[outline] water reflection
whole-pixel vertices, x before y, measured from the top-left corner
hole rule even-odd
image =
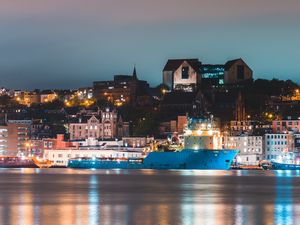
[[[89,224],[91,225],[95,225],[99,224],[99,215],[98,211],[99,205],[99,201],[98,182],[97,177],[96,175],[92,175],[90,176],[89,189],[89,197],[88,195],[89,201]]]
[[[287,225],[294,224],[293,221],[293,196],[292,175],[292,171],[278,171],[277,173],[278,175],[276,181],[276,192],[275,209],[274,211],[275,223],[279,225]]]
[[[133,225],[137,224],[150,225],[185,224],[189,225],[198,224],[293,224],[300,220],[300,183],[299,171],[280,171],[276,172],[254,171],[153,171],[149,170],[135,171],[111,171],[49,170],[30,170],[0,170],[0,224],[44,224],[48,225],[57,224],[102,224],[106,225],[117,224]]]

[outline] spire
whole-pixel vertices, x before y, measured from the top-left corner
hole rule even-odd
[[[137,80],[136,66],[134,65],[133,75],[133,79],[136,80]]]

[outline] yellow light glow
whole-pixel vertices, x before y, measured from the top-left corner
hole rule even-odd
[[[197,130],[197,135],[200,135],[198,136],[202,135],[203,131],[202,133],[202,130],[198,129],[200,130]]]

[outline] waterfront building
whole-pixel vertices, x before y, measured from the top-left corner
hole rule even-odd
[[[111,110],[107,107],[104,111],[100,110],[96,112],[91,113],[81,114],[74,118],[70,118],[70,121],[68,125],[68,129],[70,136],[70,140],[82,140],[90,138],[101,139],[111,139],[116,138],[120,136],[129,136],[129,124],[122,121],[122,118],[118,118],[116,110]]]
[[[224,66],[225,71],[224,76],[224,84],[230,84],[228,85],[244,83],[250,81],[252,81],[253,75],[253,73],[250,67],[245,63],[243,59],[239,58],[240,59],[236,59],[228,61],[226,63]]]
[[[169,90],[174,91],[178,90],[186,92],[191,92],[196,91],[201,83],[201,62],[197,59],[169,59],[166,64],[163,70],[163,84],[167,86]]]
[[[34,91],[29,91],[15,90],[14,93],[13,97],[15,101],[17,101],[19,104],[28,106],[28,107],[32,104],[37,103],[41,103],[40,94]]]
[[[263,137],[261,136],[253,136],[244,135],[240,136],[225,136],[224,139],[224,144],[225,148],[230,149],[235,149],[240,150],[240,151],[237,158],[237,162],[242,165],[258,165],[261,160],[263,160]]]
[[[294,136],[294,152],[299,158],[300,154],[300,133],[295,133]]]
[[[256,121],[246,120],[239,121],[235,120],[231,121],[230,122],[230,131],[231,135],[239,135],[244,133],[248,133],[248,134],[252,133],[253,130],[257,123]]]
[[[70,123],[69,126],[70,140],[77,140],[91,138],[106,138],[104,139],[114,138],[116,135],[116,129],[117,117],[116,113],[112,112],[106,112],[102,115],[98,115],[86,116],[78,118],[78,120]]]
[[[30,149],[30,144],[28,141],[30,138],[30,132],[31,120],[7,120],[6,122],[1,125],[0,126],[0,155],[14,156],[19,155],[26,155],[29,153]]]
[[[41,91],[40,94],[40,102],[42,103],[46,103],[51,102],[57,99],[58,96],[57,95],[54,91],[50,90],[43,90],[45,91]]]
[[[291,132],[287,133],[279,133],[265,134],[265,140],[264,147],[265,147],[264,151],[265,159],[270,160],[275,159],[279,156],[288,152],[294,151],[294,143],[295,145],[294,138],[294,134]]]
[[[79,100],[83,100],[92,99],[93,97],[93,92],[94,92],[92,87],[88,87],[84,88],[80,88],[76,91],[75,95],[76,94]]]
[[[133,149],[123,148],[124,149],[118,148],[120,149],[97,149],[75,150],[67,149],[49,150],[45,150],[44,153],[44,158],[50,160],[52,164],[52,166],[67,166],[68,162],[69,159],[82,157],[95,158],[139,158],[143,157],[144,153],[143,152],[144,148],[137,148]]]
[[[187,124],[188,117],[187,115],[183,115],[181,116],[177,116],[177,118],[169,121],[167,121],[160,123],[159,130],[161,135],[165,135],[171,133],[176,133],[183,134],[184,132],[184,130]]]
[[[291,131],[294,132],[299,132],[300,130],[300,119],[296,119],[292,120],[290,117],[290,119],[284,120],[276,120],[272,121],[272,128],[274,133],[282,133]]]
[[[228,61],[224,64],[203,64],[197,59],[169,59],[166,64],[163,70],[163,84],[167,86],[171,91],[179,91],[192,92],[198,90],[199,86],[208,87],[217,87],[225,85],[241,84],[247,82],[252,81],[253,73],[250,67],[245,63],[243,59],[239,58],[240,59],[236,59]]]
[[[112,103],[117,107],[121,106],[125,104],[129,104],[135,106],[136,106],[138,102],[138,98],[148,95],[148,91],[149,85],[147,81],[139,80],[137,75],[135,67],[132,75],[115,75],[113,81],[96,81],[93,83],[94,93],[94,97],[97,99],[104,99]]]
[[[224,65],[220,64],[215,65],[211,64],[203,64],[202,67],[202,78],[201,83],[202,81],[203,86],[220,86],[224,85],[224,71],[225,73]]]

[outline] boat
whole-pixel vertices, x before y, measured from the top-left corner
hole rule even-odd
[[[262,168],[265,170],[300,170],[300,163],[299,159],[296,159],[293,153],[287,153],[283,155],[278,157],[276,160],[273,160],[269,162],[265,163],[262,164]]]
[[[209,170],[226,170],[230,169],[233,160],[239,152],[238,150],[222,149],[222,137],[219,130],[214,126],[213,117],[207,119],[203,119],[189,118],[188,121],[184,136],[184,147],[182,151],[166,152],[150,152],[143,158],[90,158],[86,157],[69,159],[68,164],[68,168],[81,169],[170,169]]]
[[[51,161],[47,159],[45,160],[41,160],[37,158],[33,157],[32,159],[36,166],[40,168],[50,168],[52,165]]]
[[[17,156],[0,156],[0,168],[37,168],[36,164],[34,162],[31,157]]]
[[[300,164],[288,163],[271,162],[271,165],[269,167],[265,165],[262,165],[262,167],[266,170],[300,170]]]

